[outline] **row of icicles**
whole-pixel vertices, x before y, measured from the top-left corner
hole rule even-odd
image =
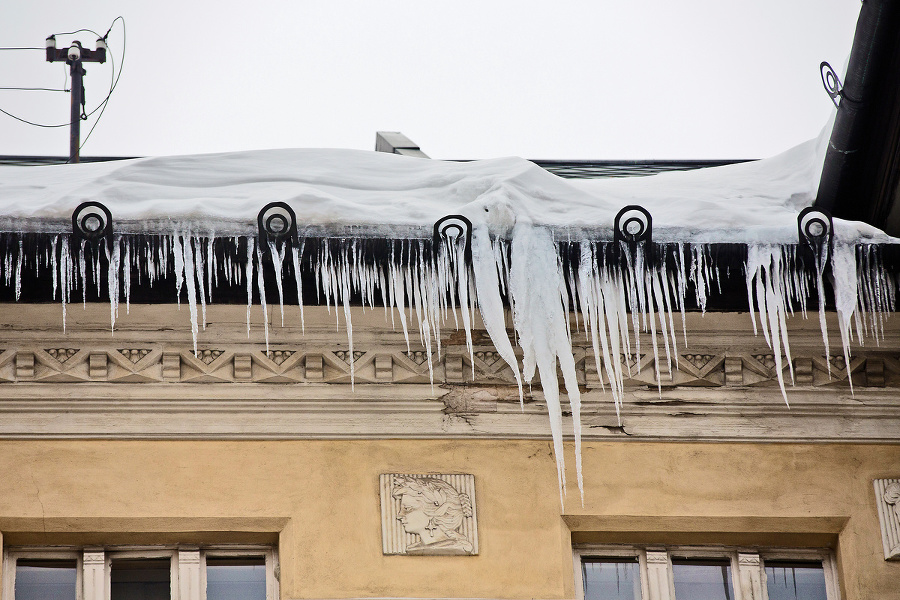
[[[227,238],[233,252],[215,252],[215,238],[182,232],[153,237],[116,236],[111,251],[102,243],[103,260],[83,242],[73,252],[68,235],[59,234],[31,257],[21,238],[7,244],[0,265],[0,279],[21,298],[23,268],[50,269],[53,297],[61,299],[64,330],[67,306],[79,288],[85,303],[89,284],[100,290],[105,278],[113,331],[122,300],[129,311],[132,286],[150,286],[174,272],[178,304],[185,290],[195,354],[200,331],[206,328],[206,308],[220,283],[246,287],[248,337],[255,291],[265,318],[273,303],[266,295],[264,255],[272,256],[280,324],[285,325],[285,283],[293,279],[299,304],[299,320],[304,329],[303,274],[314,277],[318,302],[343,315],[351,357],[354,349],[350,298],[360,298],[364,307],[383,309],[394,327],[399,321],[409,350],[411,329],[415,328],[428,358],[429,374],[433,381],[433,356],[441,357],[441,328],[448,324],[464,330],[474,376],[472,325],[477,310],[496,349],[515,375],[521,397],[523,383],[530,383],[537,371],[549,412],[562,500],[565,488],[562,419],[557,370],[561,370],[572,414],[578,486],[582,491],[580,403],[570,332],[583,328],[592,347],[598,374],[605,375],[618,416],[624,399],[624,382],[641,352],[641,333],[649,333],[658,383],[661,360],[677,368],[679,355],[676,322],[681,320],[682,340],[686,346],[685,308],[688,292],[702,311],[721,275],[708,246],[675,244],[657,247],[665,259],[648,261],[639,245],[621,253],[623,260],[609,260],[610,243],[584,240],[578,244],[577,260],[562,261],[559,246],[544,228],[516,228],[511,239],[498,239],[477,228],[472,238],[471,261],[452,238],[432,253],[426,240],[391,240],[387,260],[372,260],[364,238],[310,245],[302,238],[298,244],[262,247],[252,235]],[[778,382],[786,401],[784,363],[793,382],[787,319],[798,305],[806,317],[806,300],[816,293],[826,355],[830,352],[825,322],[825,279],[831,279],[845,360],[850,380],[850,342],[855,328],[857,339],[882,337],[884,314],[894,311],[896,283],[880,261],[876,247],[835,244],[828,265],[820,259],[813,269],[805,268],[795,245],[750,245],[745,270],[749,306],[755,332],[760,329],[775,358]],[[518,355],[507,332],[507,310],[512,312]],[[268,318],[263,319],[265,340],[268,351]],[[103,264],[107,264],[105,277],[99,276]],[[355,377],[351,360],[351,385]]]

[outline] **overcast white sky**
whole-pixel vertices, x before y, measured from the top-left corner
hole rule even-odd
[[[6,0],[0,3],[0,46],[42,46],[47,35],[86,27],[104,33],[116,16],[123,15],[127,28],[127,54],[120,83],[82,155],[164,155],[284,147],[340,147],[374,149],[375,130],[402,130],[434,158],[480,158],[515,155],[531,158],[602,159],[756,157],[769,156],[818,134],[833,107],[820,82],[819,63],[824,59],[841,69],[849,51],[860,6],[859,0],[770,0],[526,1],[324,0],[314,1],[138,0],[114,1]],[[69,128],[45,129],[25,125],[0,114],[0,154],[67,155]],[[0,51],[0,86],[62,87],[66,66],[46,63],[41,51]],[[0,108],[33,121],[50,124],[68,122],[69,94],[0,90]],[[110,65],[88,64],[85,82],[88,110],[96,106],[109,89]],[[122,53],[122,30],[117,23],[108,41],[118,66]],[[75,39],[93,49],[94,35],[59,36],[60,48]],[[81,126],[85,136],[93,120]]]

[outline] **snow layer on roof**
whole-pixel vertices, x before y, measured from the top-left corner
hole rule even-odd
[[[345,227],[360,226],[389,237],[402,237],[402,228],[427,228],[446,214],[462,213],[477,223],[487,223],[498,235],[507,235],[521,218],[553,229],[556,235],[579,236],[588,231],[609,238],[616,213],[627,204],[640,204],[649,210],[654,220],[654,238],[663,241],[796,243],[796,214],[814,200],[824,155],[824,135],[774,157],[758,161],[643,177],[591,180],[564,180],[519,157],[462,162],[428,160],[368,151],[328,149],[284,149],[136,159],[103,163],[33,167],[4,167],[0,173],[0,226],[5,229],[49,231],[66,229],[73,210],[81,201],[100,201],[111,210],[117,232],[135,229],[171,231],[173,226],[220,233],[253,231],[258,211],[269,201],[289,202],[298,215],[299,226]],[[840,228],[846,235],[887,241],[876,229],[856,225]]]

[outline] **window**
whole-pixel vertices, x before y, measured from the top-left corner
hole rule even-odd
[[[14,585],[15,597],[21,600],[76,600],[77,578],[77,561],[73,560],[31,559],[22,559],[16,564]]]
[[[276,557],[273,548],[257,546],[216,546],[200,548],[130,547],[89,548],[10,548],[4,552],[2,600],[274,600],[278,598],[276,576]]]
[[[587,600],[746,600],[750,598],[767,598],[771,600],[840,600],[833,558],[828,550],[766,550],[722,547],[663,547],[593,546],[575,549],[577,597]]]

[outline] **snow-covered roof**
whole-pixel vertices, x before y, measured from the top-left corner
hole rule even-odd
[[[609,239],[615,214],[625,205],[638,204],[651,211],[655,240],[723,242],[795,242],[797,213],[814,201],[824,153],[821,139],[807,142],[774,157],[757,161],[643,177],[592,180],[562,179],[526,160],[515,157],[463,162],[421,159],[368,151],[328,149],[285,149],[132,159],[105,163],[4,168],[0,185],[0,226],[15,231],[66,231],[73,209],[83,201],[98,201],[110,208],[117,231],[156,231],[169,234],[174,228],[222,234],[252,232],[259,209],[268,202],[284,201],[294,208],[301,231],[307,226],[337,229],[357,226],[382,237],[405,237],[411,228],[427,231],[435,221],[448,214],[462,214],[504,236],[520,220],[551,228],[555,234]],[[855,233],[873,239],[883,239],[874,228],[854,226]]]

